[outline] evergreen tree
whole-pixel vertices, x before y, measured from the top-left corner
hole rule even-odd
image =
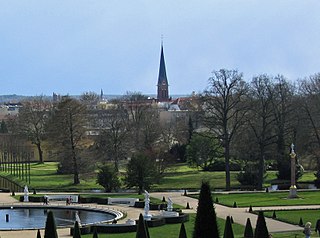
[[[44,234],[44,238],[58,238],[56,227],[54,216],[52,211],[49,211],[47,215],[45,230]]]
[[[267,238],[269,237],[269,233],[267,228],[265,219],[264,215],[262,211],[259,211],[257,222],[256,226],[255,233],[254,237],[257,238]]]
[[[149,238],[145,222],[141,213],[139,216],[138,226],[137,227],[136,238]]]
[[[250,218],[247,218],[247,220],[244,233],[244,238],[252,238],[254,237],[253,232],[252,226],[251,223]]]
[[[227,238],[234,238],[233,230],[232,227],[231,220],[230,216],[227,216],[226,222],[225,225],[224,236],[222,237]]]
[[[196,238],[208,238],[206,237],[215,238],[219,238],[219,232],[217,224],[217,220],[212,198],[211,193],[210,186],[208,182],[202,182],[198,203],[197,213],[196,216],[193,237]]]
[[[37,234],[37,238],[41,238],[40,230],[38,228]]]
[[[97,228],[95,227],[94,226],[93,237],[94,238],[98,238]]]
[[[73,233],[73,238],[81,238],[81,233],[78,221],[75,221]]]
[[[179,238],[187,238],[186,232],[185,228],[184,223],[181,223],[180,231],[179,234]]]

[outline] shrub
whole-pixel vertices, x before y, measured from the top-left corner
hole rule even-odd
[[[256,186],[258,182],[258,172],[250,168],[246,168],[245,170],[238,173],[237,178],[237,179],[241,185],[251,185]]]
[[[49,211],[47,215],[46,223],[45,228],[44,234],[44,238],[58,238],[54,216],[52,211]]]
[[[197,212],[195,221],[193,237],[196,238],[219,237],[219,231],[218,229],[216,215],[213,203],[210,186],[208,182],[202,182],[202,184],[199,197],[198,204]]]
[[[185,228],[184,223],[181,223],[180,231],[179,234],[179,238],[187,238],[186,232]]]
[[[136,238],[149,238],[149,234],[148,234],[149,232],[147,231],[148,227],[147,229],[146,223],[143,218],[142,214],[140,214],[139,217],[139,219],[137,227]]]
[[[120,186],[120,180],[118,174],[115,169],[114,166],[108,165],[110,164],[105,164],[99,168],[99,171],[97,177],[97,183],[103,187],[105,187],[104,188],[106,192],[110,192],[113,190],[117,190]]]
[[[246,224],[244,232],[244,238],[251,238],[255,237],[253,235],[253,231],[251,223],[250,218],[247,218]]]
[[[232,229],[232,225],[231,221],[230,216],[227,216],[226,222],[225,225],[224,235],[223,238],[234,238],[233,230]]]
[[[262,211],[259,211],[258,216],[255,232],[254,238],[267,238],[269,237],[269,233],[267,228],[265,219],[264,215]]]

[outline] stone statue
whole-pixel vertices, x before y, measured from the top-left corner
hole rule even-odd
[[[168,197],[167,211],[171,212],[172,210],[173,212],[173,203],[170,197]]]
[[[81,226],[81,221],[79,216],[78,211],[76,211],[75,216],[75,221],[77,221],[79,225],[80,228]]]
[[[149,193],[145,190],[145,199],[144,214],[144,219],[147,220],[151,220],[151,215],[149,214],[150,206],[150,197]]]
[[[25,185],[24,190],[24,202],[29,202],[28,195],[29,197],[29,193],[27,185]]]

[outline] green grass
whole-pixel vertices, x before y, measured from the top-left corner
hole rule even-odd
[[[219,193],[213,193],[214,201],[218,198],[219,202],[217,203],[228,206],[232,207],[235,201],[238,207],[260,206],[278,206],[301,205],[316,205],[320,204],[320,191],[308,191],[300,192],[298,191],[299,198],[295,199],[287,199],[289,192],[273,192],[265,193],[267,192],[247,193],[240,193],[242,194],[236,193],[225,194]],[[198,197],[198,195],[192,197]]]
[[[150,236],[152,238],[174,238],[178,237],[181,224],[169,224],[162,226],[153,228],[149,228]],[[134,232],[130,232],[132,233],[110,234],[99,234],[99,238],[134,238],[136,233]],[[195,214],[190,214],[190,219],[189,221],[185,223],[186,233],[187,231],[187,237],[192,237],[193,230],[194,228]],[[237,224],[233,224],[233,230],[236,238],[237,237],[243,237],[244,227],[241,225]],[[218,219],[218,224],[220,231],[220,236],[223,236],[225,220],[221,219]],[[84,235],[81,237],[86,238],[91,238],[92,234],[88,235]]]
[[[174,238],[178,237],[181,224],[169,224],[162,226],[153,228],[149,228],[150,236],[152,238]],[[294,237],[299,238],[303,238],[304,236],[300,230],[296,232],[280,233],[273,233],[273,238],[292,238]],[[129,233],[111,234],[99,234],[99,238],[134,238],[136,234],[134,231]],[[190,220],[184,224],[187,232],[187,237],[191,238],[194,228],[195,214],[190,214]],[[242,238],[244,231],[244,226],[235,223],[232,225],[235,238]],[[220,232],[220,237],[223,237],[224,228],[225,224],[225,220],[218,218],[218,224]],[[92,234],[87,235],[82,235],[83,238],[91,238]],[[254,226],[256,224],[251,224]]]
[[[285,210],[279,211],[275,211],[277,218],[275,219],[280,220],[289,223],[297,225],[298,225],[301,217],[304,224],[307,222],[311,222],[313,226],[313,228],[317,221],[320,217],[319,214],[320,210],[318,209],[311,209],[309,210],[297,210],[283,211]],[[273,213],[273,211],[266,211],[264,212],[265,216],[272,217]]]
[[[96,174],[80,174],[80,185],[73,185],[73,175],[62,175],[56,173],[57,169],[57,164],[59,163],[53,162],[47,162],[42,164],[38,163],[31,163],[30,175],[31,179],[31,183],[26,185],[30,188],[40,190],[65,191],[77,191],[99,189],[104,189],[100,185],[96,184]],[[16,182],[22,186],[24,186],[26,183],[25,181],[18,178],[7,173],[1,172],[0,171],[0,175],[5,176],[9,179]]]
[[[37,163],[31,163],[31,183],[27,184],[29,188],[39,190],[64,191],[68,191],[103,190],[101,186],[96,183],[96,174],[95,172],[84,174],[80,174],[80,185],[73,185],[73,175],[62,175],[56,174],[57,168],[57,162],[47,162],[43,164]],[[192,190],[198,190],[202,180],[208,180],[210,183],[213,189],[225,189],[225,172],[214,172],[202,171],[189,167],[185,164],[175,164],[170,167],[161,180],[159,184],[155,184],[151,189],[158,190],[181,190],[185,189]],[[280,182],[276,180],[276,171],[268,171],[264,186],[270,186],[271,183]],[[240,185],[236,178],[238,172],[231,171],[231,185],[233,189],[240,188]],[[27,183],[26,182],[7,173],[0,172],[0,175],[5,176],[23,186]],[[311,182],[315,179],[312,171],[304,174],[300,180],[304,182]]]

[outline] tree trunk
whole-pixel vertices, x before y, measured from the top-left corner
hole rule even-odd
[[[264,148],[261,144],[260,146],[260,153],[258,173],[258,190],[262,190],[263,188],[263,184],[264,168]]]
[[[226,190],[229,191],[231,190],[231,186],[230,171],[230,149],[229,144],[227,141],[225,144],[225,163],[226,185]]]
[[[37,147],[39,158],[39,162],[41,163],[45,162],[43,160],[43,152],[41,147],[41,143],[37,143],[36,145]]]

